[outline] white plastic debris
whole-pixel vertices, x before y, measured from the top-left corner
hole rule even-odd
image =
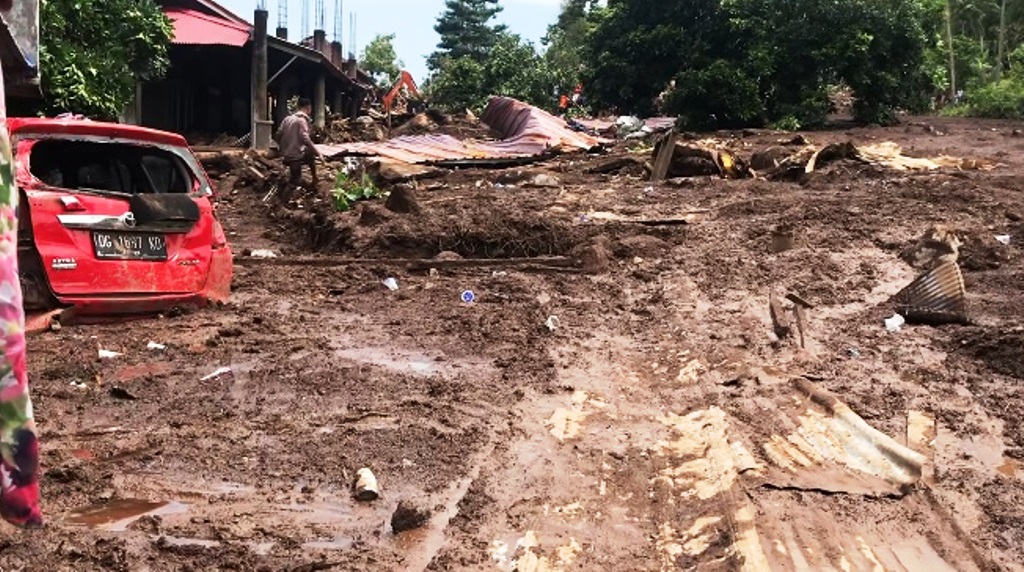
[[[108,350],[100,349],[98,351],[98,355],[100,359],[110,359],[119,357],[123,354],[116,352]]]
[[[161,351],[166,349],[167,346],[165,344],[161,344],[156,342],[150,341],[147,345],[147,349],[152,350],[157,350]]]
[[[885,325],[886,329],[890,332],[899,332],[906,323],[905,318],[901,315],[897,313],[891,317],[885,319]]]
[[[377,480],[375,476],[369,468],[360,468],[356,475],[356,481],[354,485],[353,495],[356,500],[363,501],[371,501],[376,500],[379,496],[379,488]]]
[[[552,315],[547,318],[545,325],[550,331],[554,332],[560,325],[560,319],[556,316]]]
[[[1009,235],[998,235],[994,238],[999,242],[1005,245],[1009,245],[1011,241],[1011,236]]]
[[[205,381],[213,379],[225,374],[229,373],[233,370],[229,366],[225,366],[219,368],[213,372],[201,378],[200,381]]]
[[[250,257],[255,258],[264,259],[273,258],[277,258],[277,254],[271,250],[267,249],[257,249],[250,252]]]
[[[389,290],[394,291],[398,290],[399,286],[397,280],[392,277],[388,277],[382,282]]]
[[[492,273],[492,277],[503,277],[508,275],[506,271],[493,271]]]
[[[83,390],[87,389],[87,385],[84,383],[76,381],[71,381],[69,385],[79,390]]]

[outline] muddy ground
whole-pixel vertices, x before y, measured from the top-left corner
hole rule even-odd
[[[27,533],[0,526],[0,570],[652,570],[800,569],[1017,570],[1024,560],[1024,363],[1022,359],[1024,144],[1015,124],[926,118],[888,129],[855,129],[806,134],[813,142],[897,140],[911,154],[986,157],[1004,164],[993,171],[896,172],[846,160],[796,183],[702,178],[654,184],[642,180],[635,165],[617,173],[587,173],[610,156],[569,155],[531,167],[557,177],[557,187],[528,187],[514,171],[460,170],[418,185],[419,214],[397,214],[369,202],[344,215],[328,216],[323,201],[268,207],[250,186],[223,193],[219,208],[239,259],[245,249],[270,247],[281,256],[238,266],[229,306],[124,323],[69,326],[30,339],[30,372],[41,435],[46,529]],[[789,390],[799,377],[834,395],[873,427],[929,458],[922,479],[895,491],[810,467],[804,478],[781,481],[750,467],[771,467],[769,439],[793,429],[801,398]],[[941,222],[964,236],[961,259],[973,324],[886,331],[887,300],[918,273],[899,257],[927,228]],[[809,302],[804,344],[774,334],[767,301],[772,290],[796,293]],[[368,504],[352,499],[350,485],[362,466],[378,476],[382,497]],[[795,249],[772,252],[772,232],[781,223],[794,228]],[[488,263],[406,263],[400,260],[431,258],[446,250]],[[602,219],[602,211],[635,220],[687,218],[690,224],[642,224]],[[773,144],[782,134],[754,133],[735,143],[753,148]],[[934,420],[933,434],[920,438],[909,419]],[[122,352],[119,358],[97,360],[97,348]],[[398,279],[397,292],[381,284],[386,276]],[[225,365],[232,372],[202,380]]]

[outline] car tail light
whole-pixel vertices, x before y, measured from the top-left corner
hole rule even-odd
[[[62,196],[60,200],[64,207],[68,211],[82,211],[86,210],[84,206],[76,197],[66,196]]]

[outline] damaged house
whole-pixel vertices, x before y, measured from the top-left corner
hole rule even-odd
[[[327,42],[325,31],[316,30],[312,47],[287,41],[287,29],[278,28],[275,35],[267,34],[268,14],[266,10],[256,10],[252,24],[211,0],[157,0],[164,12],[173,22],[175,34],[169,54],[171,66],[164,79],[139,86],[135,100],[125,112],[124,122],[185,134],[192,141],[223,135],[235,136],[239,142],[262,148],[268,147],[273,128],[288,114],[287,101],[294,96],[308,97],[314,101],[314,124],[324,126],[327,111],[355,117],[370,88],[358,80],[355,61],[343,59],[340,42]]]
[[[41,98],[39,67],[39,1],[15,1],[12,9],[0,17],[0,59],[3,69],[7,96],[11,101],[12,112],[20,100],[35,100]]]

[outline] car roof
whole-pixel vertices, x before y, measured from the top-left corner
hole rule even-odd
[[[11,135],[24,134],[46,134],[111,137],[136,140],[148,143],[159,144],[165,144],[188,147],[186,140],[179,134],[132,125],[103,122],[77,118],[7,118],[7,125]]]

